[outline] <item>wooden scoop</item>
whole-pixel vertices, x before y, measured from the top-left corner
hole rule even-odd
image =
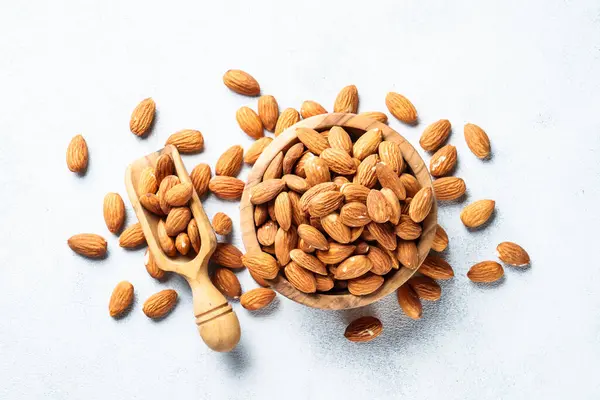
[[[240,338],[240,326],[237,316],[222,294],[214,287],[208,276],[208,262],[216,247],[216,237],[195,190],[190,201],[190,208],[197,223],[201,240],[201,246],[197,255],[193,258],[186,256],[168,257],[162,250],[157,241],[157,227],[160,218],[147,210],[140,204],[136,190],[141,173],[145,168],[155,166],[157,158],[163,154],[170,154],[174,162],[177,174],[181,182],[191,182],[190,178],[176,148],[170,144],[163,149],[148,155],[133,162],[127,169],[125,179],[128,195],[146,238],[150,251],[154,258],[158,267],[165,271],[172,271],[184,277],[192,288],[194,313],[200,335],[209,348],[216,351],[225,352],[231,351],[237,344]]]

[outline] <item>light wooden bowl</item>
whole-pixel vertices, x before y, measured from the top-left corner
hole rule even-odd
[[[284,131],[264,150],[251,171],[240,204],[242,234],[243,241],[247,252],[262,251],[257,239],[253,215],[254,207],[250,202],[249,197],[250,188],[261,182],[264,173],[273,158],[280,152],[298,142],[295,128],[304,127],[320,131],[327,130],[334,126],[340,126],[349,131],[350,134],[375,128],[380,128],[386,140],[394,141],[400,145],[403,157],[422,187],[431,187],[432,183],[426,165],[413,146],[398,133],[386,125],[367,117],[353,114],[333,113],[313,117],[303,120]],[[295,288],[281,275],[274,279],[269,281],[274,290],[294,301],[311,307],[323,309],[349,309],[368,305],[380,299],[393,292],[408,280],[417,271],[402,267],[391,277],[387,277],[381,288],[374,293],[366,296],[355,296],[349,293],[315,294],[306,294],[299,291]],[[417,245],[419,254],[419,267],[430,251],[437,225],[437,206],[434,198],[433,206],[430,214],[423,222],[423,231]]]

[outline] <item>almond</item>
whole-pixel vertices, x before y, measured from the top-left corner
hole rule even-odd
[[[438,283],[429,277],[425,276],[415,276],[410,279],[407,283],[415,292],[420,299],[431,301],[437,301],[441,296],[441,288]]]
[[[414,241],[399,240],[396,251],[396,256],[399,261],[403,266],[412,270],[416,269],[418,265],[419,261],[419,256],[417,247]]]
[[[155,101],[151,98],[146,98],[137,105],[132,113],[130,120],[130,128],[131,132],[138,136],[144,136],[151,126],[154,118],[156,106]]]
[[[75,235],[68,239],[68,245],[73,251],[83,256],[90,258],[101,258],[106,255],[107,247],[107,241],[102,237],[95,234],[84,234]]]
[[[323,150],[329,148],[329,144],[327,139],[322,135],[318,132],[312,129],[308,128],[297,128],[296,131],[298,138],[304,145],[307,149],[316,155],[320,155]]]
[[[417,179],[414,176],[407,173],[401,173],[400,179],[403,184],[405,188],[407,197],[413,198],[416,194],[421,188],[421,186]]]
[[[440,148],[443,144],[448,138],[451,129],[451,125],[449,121],[445,119],[442,119],[430,125],[426,128],[422,134],[419,142],[421,146],[424,150],[432,152]]]
[[[259,226],[265,223],[269,217],[268,213],[267,206],[266,204],[262,204],[260,205],[256,205],[254,208],[254,218],[255,226]]]
[[[166,192],[165,197],[166,202],[171,206],[182,206],[187,205],[192,196],[193,192],[193,187],[192,183],[183,182],[175,185]]]
[[[316,157],[314,154],[307,150],[301,156],[297,161],[295,166],[294,169],[294,173],[299,176],[305,178],[306,178],[305,168],[305,164],[310,160]]]
[[[305,119],[314,116],[323,114],[327,114],[327,111],[320,104],[312,100],[308,100],[303,102],[301,106],[300,113],[303,119]]]
[[[159,187],[156,179],[155,172],[154,168],[150,167],[146,167],[140,174],[138,185],[138,197],[147,193],[156,193]]]
[[[242,106],[236,113],[236,119],[241,130],[254,139],[258,139],[264,136],[263,126],[261,120],[256,112],[248,107]]]
[[[292,108],[286,108],[279,116],[275,129],[275,136],[279,136],[283,131],[297,123],[300,119],[300,115],[299,115],[298,111]]]
[[[372,112],[362,112],[358,115],[373,119],[379,122],[383,123],[387,123],[388,119],[387,115],[385,113],[381,112],[374,111]]]
[[[88,162],[89,157],[87,144],[85,140],[82,135],[75,135],[70,142],[66,154],[66,162],[68,167],[70,171],[78,173],[84,173],[87,168]]]
[[[270,285],[265,279],[258,276],[252,273],[252,271],[249,271],[250,274],[254,281],[259,285],[265,288],[268,288]]]
[[[255,311],[266,307],[273,301],[276,295],[274,291],[270,289],[266,288],[256,288],[244,293],[240,298],[240,304],[246,309],[251,311]]]
[[[464,134],[465,140],[471,152],[479,158],[482,159],[488,158],[490,156],[491,148],[490,141],[488,136],[485,131],[478,126],[473,124],[466,124],[464,128]]]
[[[265,203],[273,199],[285,188],[285,184],[283,180],[279,179],[269,179],[259,183],[250,189],[250,200],[252,204],[260,204]]]
[[[361,227],[366,225],[371,222],[366,205],[360,202],[351,202],[346,204],[341,208],[340,213],[340,221],[345,225],[351,227]]]
[[[212,224],[213,228],[217,234],[222,235],[229,235],[232,230],[232,221],[229,216],[222,212],[217,212],[214,216],[212,220]]]
[[[358,278],[350,279],[348,282],[348,291],[352,294],[358,296],[363,296],[368,295],[375,292],[382,286],[384,282],[384,277],[370,273],[368,273]]]
[[[160,281],[164,280],[166,276],[166,272],[158,267],[154,258],[151,252],[147,248],[144,257],[144,264],[149,275],[155,279]]]
[[[195,252],[198,253],[200,248],[201,242],[201,241],[197,224],[196,220],[193,217],[188,224],[187,231],[188,236],[190,240],[190,243]]]
[[[284,156],[283,163],[283,174],[290,174],[293,170],[296,163],[300,158],[304,152],[304,145],[301,143],[297,143],[291,147],[286,152]]]
[[[447,145],[440,148],[432,157],[430,161],[430,171],[431,175],[437,177],[441,177],[447,175],[451,173],[455,167],[457,160],[457,152],[455,147],[451,145]]]
[[[498,256],[500,260],[508,264],[513,266],[522,267],[530,264],[530,258],[528,254],[522,247],[515,243],[511,242],[502,242],[497,246],[497,250]]]
[[[316,195],[310,202],[308,205],[308,211],[312,217],[323,217],[335,211],[340,208],[343,202],[344,196],[340,193],[336,191],[328,191]]]
[[[434,239],[432,244],[432,248],[434,251],[441,252],[445,250],[447,248],[449,240],[447,234],[443,228],[438,224],[436,228],[436,233],[435,231]]]
[[[316,284],[316,290],[320,292],[326,292],[330,290],[334,287],[334,281],[332,277],[330,276],[318,275],[314,275],[315,280]]]
[[[414,196],[410,204],[409,211],[410,218],[415,222],[422,222],[429,214],[431,210],[433,203],[433,192],[431,187],[424,187]]]
[[[404,158],[403,158],[400,146],[396,142],[388,141],[384,141],[379,144],[378,151],[379,158],[381,159],[381,162],[385,164],[394,171],[399,177],[405,167]]]
[[[306,253],[313,253],[316,249],[310,245],[305,241],[301,238],[298,241],[298,248]]]
[[[157,236],[158,242],[161,248],[166,255],[172,257],[176,255],[177,251],[174,239],[170,237],[167,233],[164,220],[160,219],[157,226]]]
[[[366,204],[369,218],[373,221],[379,223],[384,223],[389,220],[388,205],[387,201],[381,192],[373,189],[370,192],[367,198],[367,202]]]
[[[176,237],[175,242],[175,246],[178,252],[183,255],[187,255],[190,249],[191,245],[189,237],[186,232],[180,232]]]
[[[405,284],[399,287],[397,291],[397,296],[398,302],[404,313],[409,317],[416,320],[421,318],[422,314],[422,305],[417,294],[410,285]]]
[[[214,253],[211,257],[211,261],[218,265],[225,267],[230,268],[236,269],[244,267],[242,260],[242,252],[236,247],[228,243],[218,243]]]
[[[352,245],[344,245],[334,242],[329,242],[329,250],[317,250],[315,254],[317,258],[321,261],[326,264],[333,264],[340,263],[351,255],[355,251],[356,246]]]
[[[173,175],[175,174],[175,166],[172,157],[168,154],[162,154],[157,158],[155,168],[155,179],[159,185],[166,176]]]
[[[192,217],[191,210],[187,207],[173,207],[167,216],[165,223],[165,227],[166,231],[169,236],[175,236],[179,233],[187,229],[187,227]]]
[[[228,70],[223,77],[223,81],[226,86],[231,90],[239,94],[249,96],[258,96],[260,93],[260,86],[256,79],[249,74],[241,70]]]
[[[391,225],[387,223],[381,224],[374,222],[372,222],[366,226],[370,234],[374,237],[376,241],[380,244],[386,249],[391,251],[395,250],[397,246],[396,239],[393,229]]]
[[[133,301],[134,295],[134,290],[133,286],[130,282],[126,281],[120,281],[114,289],[110,298],[109,305],[109,313],[111,317],[118,317],[125,313],[130,307]]]
[[[276,235],[275,240],[274,247],[275,251],[275,255],[280,265],[285,265],[290,262],[291,257],[290,252],[297,247],[298,239],[298,235],[295,229],[290,229],[286,231],[280,228],[279,228]]]
[[[326,250],[329,248],[329,244],[327,240],[323,234],[317,229],[307,224],[302,224],[298,226],[297,232],[299,237],[303,240],[310,246],[316,249],[321,250]]]
[[[306,253],[299,249],[293,249],[290,253],[291,259],[299,266],[320,275],[327,275],[327,271],[325,265],[316,257]]]
[[[200,163],[194,168],[190,174],[190,178],[198,196],[201,197],[208,191],[209,187],[209,183],[212,177],[210,166],[204,163]]]
[[[210,191],[215,194],[218,198],[226,200],[239,200],[243,194],[244,186],[245,186],[244,182],[236,178],[225,176],[214,176],[210,181],[208,186]]]
[[[390,167],[384,163],[380,162],[376,164],[376,171],[377,177],[382,187],[391,189],[396,196],[400,200],[404,200],[406,197],[406,190],[401,180],[395,171]]]
[[[338,94],[334,103],[334,112],[339,113],[352,113],[356,114],[358,109],[358,101],[359,103],[358,93],[357,89],[355,85],[350,85],[343,88]]]
[[[277,262],[272,256],[264,252],[257,251],[243,255],[241,259],[244,266],[250,270],[256,275],[266,279],[273,279],[277,276],[279,269]]]
[[[245,163],[252,165],[256,162],[264,150],[273,140],[271,137],[262,137],[254,142],[246,152],[243,159]]]
[[[258,242],[264,246],[270,246],[274,244],[278,228],[278,225],[273,221],[269,220],[262,225],[258,228],[256,233]]]
[[[329,182],[331,178],[330,172],[326,162],[322,159],[317,157],[313,157],[306,162],[305,166],[306,180],[310,186],[314,186],[325,182]]]
[[[373,128],[364,133],[362,136],[360,136],[353,146],[353,156],[361,161],[368,156],[377,152],[379,145],[382,141],[383,137],[381,129],[377,128]]]
[[[368,253],[366,254],[372,264],[371,272],[377,275],[384,275],[388,273],[392,268],[393,263],[389,256],[387,252],[375,246],[370,246]]]
[[[463,196],[466,191],[466,185],[463,179],[455,177],[445,177],[437,179],[433,182],[433,187],[438,200],[448,201],[455,200]]]
[[[146,244],[146,240],[140,224],[141,223],[136,223],[126,228],[121,234],[119,238],[119,245],[124,248],[128,248],[130,249],[139,247]]]
[[[315,293],[317,289],[315,277],[313,273],[306,269],[299,266],[293,261],[288,263],[284,270],[285,275],[290,284],[300,291],[304,293]]]
[[[350,242],[352,237],[350,228],[345,225],[341,222],[339,214],[335,213],[332,213],[320,219],[320,221],[322,226],[326,233],[334,240],[340,243],[345,244]]]
[[[454,274],[452,267],[443,259],[437,256],[429,254],[425,259],[421,265],[419,269],[420,273],[429,277],[436,280],[446,280],[452,278]]]
[[[470,228],[475,228],[480,226],[487,222],[491,216],[494,211],[495,205],[495,201],[491,200],[479,200],[468,205],[463,209],[460,215],[460,218],[464,225]]]
[[[164,178],[159,186],[158,190],[157,195],[159,202],[159,204],[163,214],[168,214],[171,208],[169,204],[166,199],[166,194],[169,190],[180,182],[179,178],[173,175],[169,175]]]
[[[236,145],[231,147],[222,154],[217,161],[215,168],[216,175],[232,176],[233,177],[237,176],[242,167],[243,157],[243,149],[240,145]]]
[[[288,196],[289,196],[292,209],[292,220],[294,225],[298,226],[304,223],[308,223],[309,219],[305,211],[302,209],[300,204],[301,200],[298,194],[294,192],[288,192]]]
[[[346,151],[340,149],[328,148],[323,151],[320,156],[326,163],[330,170],[336,173],[344,175],[350,175],[356,173],[356,167],[354,161]]]
[[[388,109],[392,115],[401,121],[409,124],[413,124],[417,122],[417,112],[413,104],[405,97],[397,93],[393,92],[389,92],[386,97],[385,101]]]
[[[492,261],[483,261],[472,266],[468,272],[467,276],[471,281],[479,283],[489,283],[494,282],[498,280],[503,277],[504,271],[502,267],[499,263]]]
[[[103,209],[103,213],[105,222],[108,229],[111,233],[117,233],[122,227],[124,222],[125,216],[125,206],[123,201],[121,197],[118,193],[108,193],[104,198]]]
[[[342,150],[352,156],[353,145],[352,140],[348,134],[343,128],[338,126],[335,126],[330,129],[327,139],[331,148],[336,149]]]
[[[340,192],[344,195],[344,198],[347,203],[354,202],[360,202],[365,204],[368,196],[370,192],[370,189],[364,186],[357,183],[346,183],[340,188]]]
[[[314,197],[321,193],[333,191],[337,188],[333,182],[323,182],[325,183],[318,184],[312,187],[307,191],[303,194],[300,200],[300,205],[303,210],[307,211],[309,203],[311,202]]]
[[[238,279],[234,273],[230,270],[226,268],[216,268],[211,279],[214,286],[224,295],[228,297],[236,299],[240,297],[242,293],[241,285]]]
[[[377,154],[372,154],[364,159],[357,169],[353,182],[364,186],[368,188],[373,188],[377,182],[376,167],[377,163],[379,162],[379,158]]]
[[[380,191],[385,198],[387,202],[387,206],[389,217],[389,221],[394,225],[398,224],[400,219],[401,213],[401,207],[400,202],[395,194],[391,189],[387,188],[382,188]]]
[[[422,228],[421,225],[415,222],[407,215],[402,215],[398,224],[395,228],[395,232],[397,236],[404,240],[414,240],[420,237],[422,232]]]
[[[359,277],[367,273],[373,266],[373,265],[368,257],[363,255],[358,255],[350,257],[345,260],[339,265],[335,271],[334,278],[340,280],[347,280]]]
[[[275,129],[279,115],[279,109],[278,104],[276,100],[273,96],[269,95],[264,95],[259,98],[258,103],[258,114],[261,121],[263,125],[268,131],[273,132]]]
[[[288,193],[286,192],[282,192],[276,197],[274,208],[276,217],[280,227],[284,230],[290,229],[292,222],[292,208]]]
[[[382,323],[377,318],[370,316],[365,316],[357,319],[350,323],[346,329],[344,335],[349,341],[356,342],[367,342],[372,340],[381,334],[383,329]]]
[[[204,141],[203,136],[201,132],[196,130],[186,129],[177,132],[171,135],[167,140],[165,144],[168,145],[170,144],[175,146],[179,151],[181,153],[194,153],[202,151],[204,147]]]
[[[146,316],[153,319],[158,319],[163,317],[167,315],[174,307],[176,305],[178,296],[176,291],[171,289],[166,289],[168,290],[163,290],[149,297],[145,302],[143,306],[143,311]]]
[[[284,182],[289,189],[301,194],[305,193],[310,187],[310,186],[306,180],[300,177],[291,174],[287,174],[282,177]]]

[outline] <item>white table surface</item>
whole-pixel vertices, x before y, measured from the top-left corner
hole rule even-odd
[[[0,399],[323,399],[407,398],[414,399],[598,399],[600,395],[600,275],[597,257],[600,192],[600,6],[595,0],[473,1],[305,1],[301,2],[61,1],[5,1],[0,8],[0,184],[2,189],[0,243]],[[234,303],[243,331],[240,346],[230,354],[211,353],[199,339],[192,317],[190,291],[180,278],[160,284],[148,276],[143,265],[143,251],[124,251],[104,226],[101,203],[105,192],[117,191],[125,197],[124,172],[128,162],[161,147],[168,135],[184,127],[203,131],[207,150],[184,159],[189,169],[202,160],[212,164],[229,145],[252,143],[235,124],[235,110],[244,104],[256,108],[257,99],[235,95],[222,85],[222,74],[231,67],[247,70],[260,81],[264,93],[275,95],[281,107],[299,107],[303,100],[314,99],[330,110],[338,90],[348,84],[358,85],[361,111],[383,110],[386,91],[402,92],[416,104],[422,123],[410,128],[392,119],[390,125],[416,144],[423,127],[441,118],[449,118],[455,129],[450,141],[459,151],[458,175],[467,181],[469,201],[487,197],[497,200],[497,215],[489,227],[470,234],[458,220],[461,204],[441,206],[439,216],[452,241],[446,256],[456,271],[456,278],[443,284],[442,300],[425,306],[423,320],[414,322],[402,314],[393,295],[369,308],[345,312],[327,312],[305,308],[282,297],[266,312],[251,314]],[[507,269],[504,282],[491,288],[472,284],[465,275],[471,263],[494,258],[496,244],[506,239],[523,244],[534,260],[530,270]],[[108,259],[91,262],[71,252],[65,239],[78,232],[97,232],[109,239]],[[378,315],[385,327],[382,336],[370,343],[357,346],[342,337],[347,321],[364,314]],[[137,102],[151,95],[158,104],[158,117],[151,136],[139,140],[127,130],[130,113]],[[146,297],[163,288],[176,288],[181,298],[173,313],[158,324],[146,318],[140,308]],[[118,322],[108,316],[107,302],[115,283],[127,278],[137,289],[134,310]],[[493,160],[481,163],[469,152],[461,134],[464,122],[478,123],[492,139]],[[64,153],[72,135],[83,133],[91,153],[88,173],[81,179],[67,170]],[[204,206],[210,216],[222,209],[236,221],[233,242],[241,247],[237,204],[208,199]],[[239,275],[244,289],[255,287],[246,270]],[[136,221],[128,207],[128,223]]]

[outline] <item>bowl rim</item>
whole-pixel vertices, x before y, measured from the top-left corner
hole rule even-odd
[[[302,120],[286,129],[265,148],[257,160],[248,176],[247,182],[241,199],[240,210],[242,238],[246,252],[262,251],[256,236],[256,228],[254,222],[254,206],[250,201],[249,194],[252,187],[261,182],[263,174],[273,158],[280,152],[286,150],[297,141],[296,128],[308,128],[320,131],[328,129],[334,126],[338,126],[366,131],[375,128],[381,129],[385,140],[393,141],[399,144],[405,161],[411,168],[421,187],[432,187],[431,177],[424,161],[415,149],[405,138],[392,128],[367,116],[344,113],[331,113],[319,115]],[[308,294],[301,292],[291,285],[284,276],[278,275],[274,280],[267,280],[273,289],[284,296],[294,301],[314,308],[335,310],[356,308],[371,304],[392,293],[412,277],[421,265],[431,249],[437,226],[437,202],[434,195],[431,212],[423,222],[423,230],[417,246],[419,257],[418,267],[413,270],[402,267],[375,292],[365,296],[356,296],[348,293],[342,294],[328,294],[322,293]]]

